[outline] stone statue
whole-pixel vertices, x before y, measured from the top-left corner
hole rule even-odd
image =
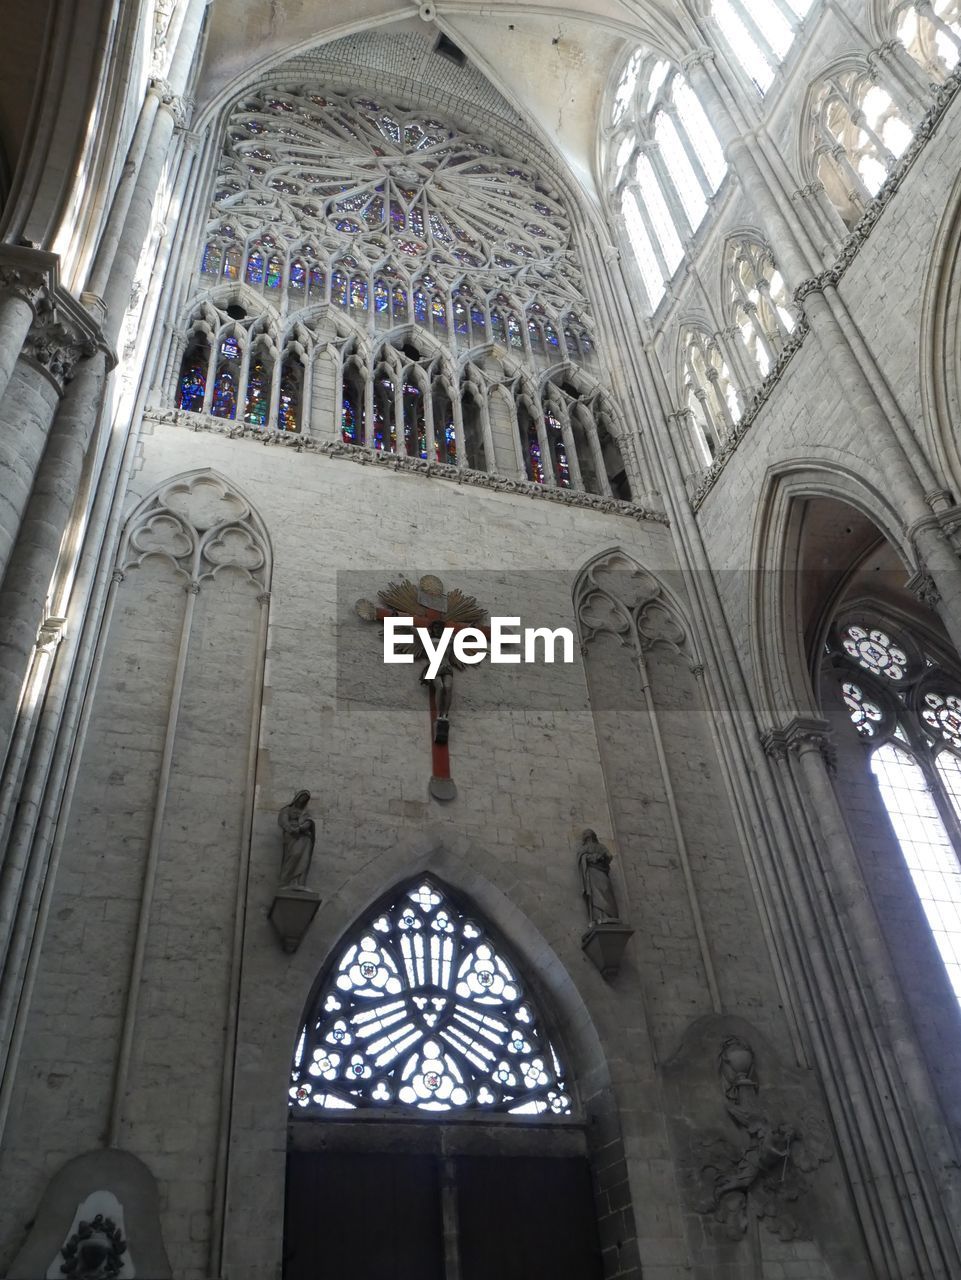
[[[582,832],[578,853],[578,863],[582,878],[583,892],[591,925],[620,921],[617,905],[610,876],[612,856],[608,849],[598,841],[596,833],[589,828]]]
[[[306,790],[298,791],[292,801],[280,810],[277,820],[282,832],[283,848],[279,888],[306,889],[306,880],[312,860],[316,835],[314,820],[306,813],[311,793]]]

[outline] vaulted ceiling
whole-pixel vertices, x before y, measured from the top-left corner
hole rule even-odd
[[[418,33],[429,49],[443,33],[458,47],[525,121],[532,132],[563,159],[589,198],[596,198],[595,170],[603,100],[611,78],[626,49],[643,42],[679,58],[698,43],[681,6],[668,0],[644,0],[643,4],[610,0],[582,0],[580,7],[523,0],[479,4],[469,0],[422,4],[420,10],[397,0],[353,0],[349,10],[328,0],[213,0],[208,40],[198,96],[200,107],[236,94],[252,78],[298,54],[355,33],[377,31],[383,38],[384,71],[393,77],[411,69],[390,64],[391,35]]]

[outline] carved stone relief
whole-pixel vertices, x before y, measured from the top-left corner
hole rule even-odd
[[[734,1273],[757,1280],[765,1273],[761,1261],[766,1249],[784,1249],[779,1242],[813,1241],[834,1280],[868,1280],[864,1261],[850,1230],[853,1210],[834,1149],[833,1137],[814,1072],[786,1065],[759,1031],[741,1018],[709,1014],[690,1024],[678,1050],[662,1067],[672,1142],[689,1218],[688,1237],[715,1263],[719,1256],[727,1259]]]
[[[227,568],[242,571],[254,585],[265,588],[268,561],[265,537],[247,502],[222,480],[208,470],[172,480],[142,504],[129,523],[118,555],[118,572],[123,574],[153,555],[170,560],[191,590]]]

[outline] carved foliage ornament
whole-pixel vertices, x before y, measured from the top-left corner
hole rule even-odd
[[[106,1280],[119,1276],[124,1266],[124,1256],[127,1246],[120,1227],[109,1217],[99,1213],[89,1221],[81,1220],[76,1229],[63,1246],[60,1270],[64,1275],[80,1280]]]

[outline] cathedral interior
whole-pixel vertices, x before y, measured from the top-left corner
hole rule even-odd
[[[4,6],[0,89],[0,1275],[28,1280],[961,1280],[961,0],[359,0],[343,9],[324,0],[35,0]],[[524,655],[493,661],[503,621],[524,628]],[[414,629],[389,663],[399,625]]]

